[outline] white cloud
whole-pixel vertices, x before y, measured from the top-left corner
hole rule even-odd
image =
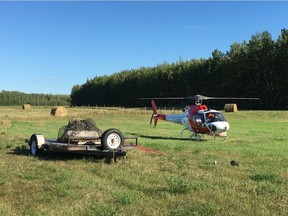
[[[49,78],[52,80],[59,80],[60,78],[56,76],[53,76]]]

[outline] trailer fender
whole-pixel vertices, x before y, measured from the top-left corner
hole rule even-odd
[[[30,149],[30,153],[34,156],[36,156],[38,154],[39,150],[43,150],[42,146],[45,144],[45,139],[43,135],[41,134],[33,134],[30,139],[29,142]]]

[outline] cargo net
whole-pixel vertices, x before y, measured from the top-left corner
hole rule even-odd
[[[67,143],[69,140],[73,142],[77,142],[74,140],[69,139],[72,137],[76,137],[81,134],[81,136],[82,138],[84,133],[89,134],[88,136],[92,136],[90,135],[92,134],[99,137],[102,133],[101,131],[96,125],[95,120],[94,122],[91,118],[83,120],[77,119],[69,119],[68,125],[63,126],[59,129],[57,141]]]

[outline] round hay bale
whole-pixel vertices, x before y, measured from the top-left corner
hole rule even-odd
[[[23,110],[30,110],[31,109],[31,105],[29,104],[23,104],[22,107]]]
[[[66,108],[62,106],[57,106],[59,107],[53,107],[51,111],[51,115],[52,115],[56,117],[64,117],[68,115],[68,112]]]
[[[224,108],[225,112],[237,112],[238,111],[237,106],[237,104],[225,104]]]

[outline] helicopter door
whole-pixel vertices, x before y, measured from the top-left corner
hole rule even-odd
[[[202,128],[206,128],[204,122],[205,122],[204,117],[204,115],[202,114],[194,114],[193,116],[192,114],[191,125],[194,130],[198,130]]]
[[[202,114],[197,114],[193,116],[195,120],[194,120],[196,123],[198,127],[205,127],[204,122],[204,115]]]

